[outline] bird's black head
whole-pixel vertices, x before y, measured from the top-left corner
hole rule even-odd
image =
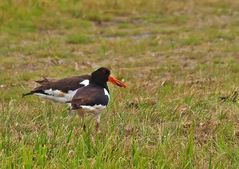
[[[102,67],[98,69],[91,74],[91,78],[90,80],[91,82],[104,87],[108,86],[106,84],[110,75],[110,73],[111,73],[109,69],[104,67]]]
[[[125,89],[126,85],[124,83],[114,77],[115,76],[110,75],[111,73],[109,69],[104,67],[102,67],[98,69],[91,74],[90,84],[91,83],[93,83],[99,85],[108,89],[107,85],[107,81],[108,81],[120,87],[124,87]]]

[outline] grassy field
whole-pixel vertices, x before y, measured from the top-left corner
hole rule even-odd
[[[238,95],[239,71],[239,1],[233,0],[146,0],[71,0],[0,0],[0,163],[0,168],[115,168],[201,168],[239,168],[239,99]],[[33,96],[22,99],[21,94],[28,91],[36,85],[33,81],[45,76],[52,78],[59,78],[88,73],[102,66],[109,67],[115,76],[125,81],[128,85],[128,89],[121,89],[110,85],[112,99],[108,108],[102,115],[100,133],[96,135],[94,131],[94,122],[93,118],[87,118],[88,130],[83,132],[81,120],[76,116],[70,116],[67,111],[67,106],[40,99]]]

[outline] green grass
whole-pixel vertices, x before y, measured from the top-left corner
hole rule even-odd
[[[94,0],[70,1],[26,0],[22,1],[12,0],[0,1],[0,114],[0,168],[235,168],[239,168],[239,98],[234,96],[234,92],[238,90],[239,59],[238,18],[239,3],[233,0],[196,1],[120,0],[111,1],[107,0],[98,1]],[[76,116],[68,115],[67,106],[40,99],[33,96],[22,99],[21,95],[35,86],[34,81],[44,76],[52,78],[59,78],[88,73],[102,66],[110,67],[114,75],[125,81],[128,85],[128,89],[120,89],[109,84],[112,99],[107,109],[102,115],[101,132],[96,135],[94,131],[94,118],[87,118],[87,132],[82,131],[82,121]]]
[[[83,35],[75,34],[77,35],[69,35],[67,39],[67,43],[74,44],[86,44],[92,42],[91,38],[87,36]]]

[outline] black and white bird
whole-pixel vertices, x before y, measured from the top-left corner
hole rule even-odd
[[[99,127],[100,119],[101,112],[105,109],[109,102],[110,98],[109,89],[107,85],[108,81],[120,87],[127,87],[124,83],[112,76],[110,70],[107,68],[101,67],[95,71],[90,75],[75,76],[62,79],[58,80],[43,78],[45,79],[36,81],[36,82],[41,85],[37,87],[28,93],[22,95],[24,96],[22,97],[30,95],[36,95],[42,98],[52,100],[58,102],[67,103],[70,107],[71,111],[77,111],[81,117],[87,114],[91,114],[95,115],[96,119],[96,131]]]
[[[71,103],[71,110],[75,111],[79,112],[78,113],[81,117],[85,115],[86,114],[91,114],[95,116],[96,118],[96,131],[98,131],[100,120],[101,113],[107,106],[109,102],[110,98],[109,89],[107,85],[108,81],[120,87],[127,87],[124,83],[112,76],[110,70],[107,68],[101,67],[92,73],[90,78],[89,81],[89,85],[86,86],[78,89],[76,93],[73,97],[72,100],[68,103]]]

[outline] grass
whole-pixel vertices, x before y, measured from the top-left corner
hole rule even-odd
[[[83,35],[76,34],[72,34],[74,35],[69,35],[67,39],[67,43],[74,44],[86,44],[91,42],[93,40],[89,39],[91,38]]]
[[[134,0],[110,1],[106,0],[98,1],[94,0],[72,1],[25,0],[19,1],[8,0],[0,2],[0,113],[0,168],[235,168],[239,168],[239,128],[238,124],[239,114],[239,99],[235,94],[238,90],[239,79],[238,34],[238,15],[239,3],[233,0],[195,1],[178,1]],[[102,65],[111,68],[113,74],[125,81],[129,87],[125,90],[109,85],[111,92],[111,103],[103,114],[100,128],[101,133],[95,135],[93,118],[87,118],[87,131],[83,133],[81,120],[75,116],[70,116],[65,105],[58,104],[35,97],[21,98],[21,94],[28,91],[35,86],[34,81],[44,76],[52,78],[59,78],[91,72]]]

